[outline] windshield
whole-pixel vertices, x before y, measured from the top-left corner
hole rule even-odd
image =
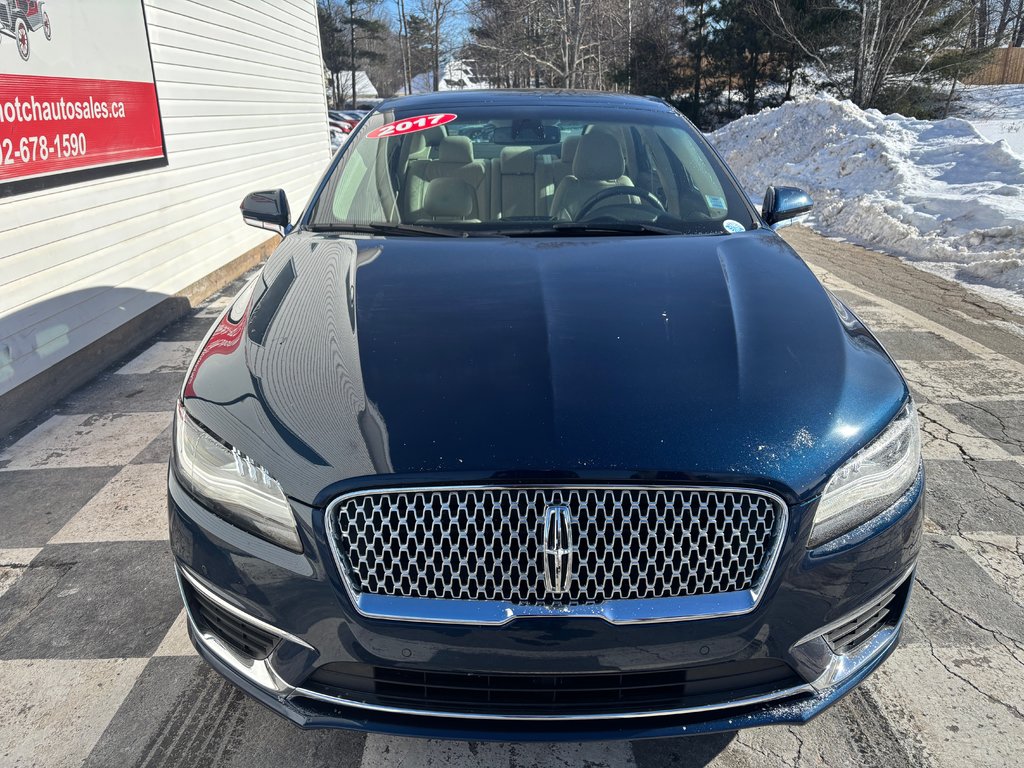
[[[391,110],[372,114],[346,147],[312,210],[309,226],[314,229],[466,235],[539,235],[565,232],[685,234],[723,234],[757,227],[751,210],[727,172],[699,134],[679,116],[670,112],[628,108],[584,109],[563,103],[540,108],[490,104],[430,113]]]

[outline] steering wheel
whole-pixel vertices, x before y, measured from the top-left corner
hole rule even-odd
[[[654,208],[659,212],[665,212],[666,210],[663,204],[652,192],[639,189],[635,187],[623,185],[618,185],[598,191],[582,204],[576,215],[576,220],[584,220],[597,204],[603,201],[614,197],[623,196],[640,197],[641,203]]]

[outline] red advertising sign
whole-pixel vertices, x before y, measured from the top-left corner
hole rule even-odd
[[[0,0],[0,187],[8,187],[15,181],[59,176],[72,171],[107,167],[164,157],[163,138],[142,2],[61,3],[52,13],[48,3],[31,0]]]

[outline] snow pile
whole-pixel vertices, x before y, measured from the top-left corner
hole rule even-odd
[[[710,135],[753,199],[759,200],[768,184],[799,186],[807,190],[815,200],[815,212],[809,224],[827,234],[840,236],[900,255],[920,267],[967,284],[1019,308],[1024,308],[1024,161],[1001,142],[989,142],[965,119],[925,121],[858,109],[853,103],[818,95],[737,120]]]
[[[961,94],[958,113],[970,121],[984,137],[992,141],[1004,140],[1017,155],[1024,158],[1024,85],[970,86]]]

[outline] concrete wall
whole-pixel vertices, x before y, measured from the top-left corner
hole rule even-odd
[[[145,6],[168,161],[164,167],[0,199],[0,397],[67,359],[267,241],[268,233],[243,226],[237,206],[248,191],[283,186],[296,213],[304,205],[329,158],[326,106],[315,0],[204,0],[147,0]]]

